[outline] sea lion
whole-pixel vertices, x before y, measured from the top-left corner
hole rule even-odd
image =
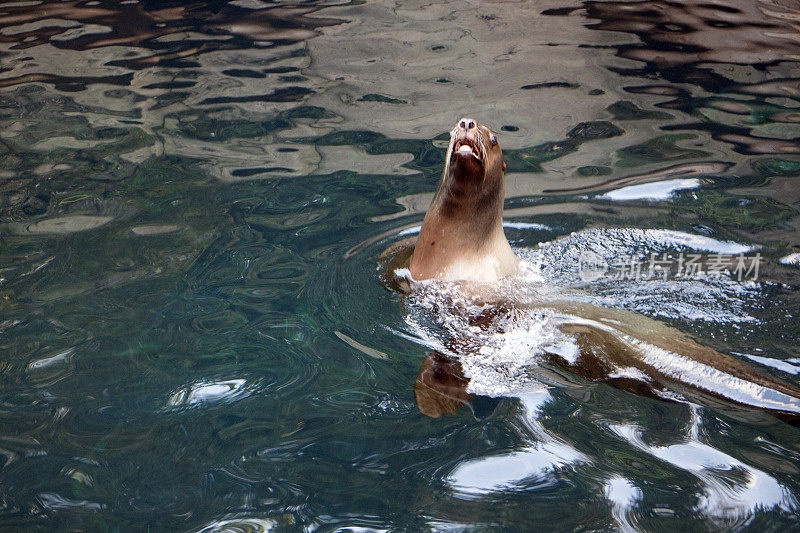
[[[451,131],[444,169],[436,194],[426,214],[410,263],[410,275],[415,280],[439,279],[445,281],[492,281],[517,273],[519,262],[505,236],[502,225],[505,163],[495,135],[486,127],[469,118],[462,118]]]
[[[766,411],[795,425],[800,425],[800,388],[758,372],[739,360],[697,343],[685,334],[661,322],[633,312],[596,306],[576,301],[567,294],[550,294],[539,301],[516,302],[500,284],[490,283],[518,273],[519,263],[504,234],[502,224],[505,164],[495,135],[487,128],[465,117],[451,131],[444,169],[436,194],[426,214],[416,243],[411,239],[397,243],[381,254],[379,270],[382,279],[389,288],[411,291],[415,282],[427,280],[458,282],[459,291],[473,302],[482,302],[479,314],[468,318],[470,328],[496,329],[497,318],[535,309],[546,309],[557,314],[555,327],[575,340],[576,353],[565,359],[560,353],[545,353],[539,373],[550,383],[560,383],[559,372],[564,370],[589,382],[603,382],[645,396],[665,398],[670,390],[705,403],[715,403],[715,399]],[[469,381],[460,374],[460,366],[442,353],[426,358],[415,386],[415,396],[420,411],[431,416],[453,412],[472,398],[466,391]],[[474,351],[474,342],[465,342],[468,332],[454,332],[454,337],[447,341],[447,349],[460,357],[482,357]],[[406,267],[412,279],[405,284],[395,274]],[[450,311],[460,313],[457,306]]]

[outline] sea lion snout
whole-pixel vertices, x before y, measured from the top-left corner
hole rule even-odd
[[[469,132],[469,131],[477,128],[477,123],[473,119],[467,118],[462,118],[459,122],[457,127],[465,132]]]
[[[468,118],[461,118],[451,132],[451,145],[450,149],[451,157],[451,161],[477,167],[481,166],[485,159],[486,153],[486,149],[479,126],[475,120]]]

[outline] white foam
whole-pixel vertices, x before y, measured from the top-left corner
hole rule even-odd
[[[727,251],[750,250],[750,246],[669,230],[613,229],[590,229],[526,250],[515,251],[522,258],[520,275],[492,284],[475,285],[433,281],[415,282],[406,270],[398,270],[397,275],[405,278],[412,287],[406,319],[413,341],[459,358],[465,376],[470,380],[468,392],[489,396],[518,396],[521,392],[543,387],[535,375],[544,356],[557,355],[570,365],[578,361],[579,350],[574,337],[561,332],[559,324],[580,322],[579,317],[567,316],[537,304],[549,299],[574,301],[592,305],[625,308],[652,316],[668,316],[684,320],[699,319],[720,322],[756,321],[744,309],[745,300],[758,295],[757,289],[724,277],[711,280],[687,280],[611,281],[589,287],[590,291],[573,291],[570,286],[579,286],[576,263],[580,250],[591,249],[603,258],[636,251],[661,251],[669,247]],[[781,397],[753,397],[763,393],[710,368],[688,367],[679,355],[666,353],[667,368],[658,362],[655,354],[649,364],[701,388],[710,386],[697,380],[708,379],[715,391],[732,398],[772,408],[788,407],[789,399]],[[471,326],[469,317],[476,317],[492,308],[481,301],[505,301],[510,313],[494,317],[483,327]],[[632,368],[619,368],[612,376],[647,380],[647,376]],[[446,349],[455,338],[458,344],[453,350]],[[638,349],[646,351],[649,345],[642,344]]]
[[[649,279],[614,279],[620,275],[620,264],[640,263],[642,274],[649,274],[648,267],[652,253],[659,261],[666,255],[673,262],[678,261],[679,254],[708,252],[717,254],[741,254],[758,250],[758,246],[665,229],[611,228],[593,228],[584,230],[541,244],[535,248],[517,250],[517,254],[523,261],[523,271],[536,274],[544,281],[544,285],[566,288],[580,288],[585,290],[583,301],[610,307],[622,307],[649,315],[684,320],[702,320],[710,322],[751,322],[756,320],[746,309],[748,300],[754,301],[760,290],[760,284],[744,283],[723,274],[714,276],[702,274],[691,278],[673,277],[661,278],[658,271]],[[581,259],[589,256],[595,258],[601,267],[598,278],[587,278]]]
[[[630,344],[638,348],[641,355],[642,362],[665,374],[698,388],[744,404],[781,411],[800,413],[800,400],[779,391],[733,376],[722,371],[684,356],[659,348],[625,335],[620,335]]]
[[[529,378],[527,370],[540,359],[545,352],[553,353],[557,350],[569,357],[577,357],[577,347],[569,348],[570,338],[558,330],[554,313],[546,309],[512,310],[508,316],[495,318],[487,330],[470,325],[469,317],[478,315],[489,307],[467,296],[462,286],[452,283],[431,282],[419,285],[409,298],[410,307],[405,320],[411,329],[413,337],[421,339],[421,343],[436,349],[444,348],[448,338],[458,338],[460,349],[453,355],[459,357],[465,377],[470,380],[468,392],[492,397],[514,395],[521,392],[544,388],[541,384]],[[511,284],[505,288],[519,296]]]
[[[650,378],[643,372],[633,367],[620,367],[609,373],[609,378],[629,378],[638,380],[643,381],[650,381]]]

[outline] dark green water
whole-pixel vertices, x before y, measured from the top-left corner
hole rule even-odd
[[[377,258],[402,230],[419,224],[441,173],[448,131],[460,116],[471,116],[495,130],[507,161],[507,236],[519,252],[564,235],[618,252],[684,250],[668,239],[629,240],[629,230],[668,230],[760,251],[765,260],[759,281],[649,285],[611,281],[592,289],[599,301],[656,317],[767,374],[800,386],[800,217],[800,51],[796,0],[685,2],[484,3],[99,1],[0,3],[0,530],[189,531],[647,530],[797,530],[800,505],[800,430],[771,416],[721,403],[667,403],[598,384],[528,387],[494,398],[480,396],[455,414],[429,419],[415,407],[413,385],[427,350],[403,296],[384,290],[376,271]],[[551,279],[570,283],[569,262],[561,254],[547,264]]]

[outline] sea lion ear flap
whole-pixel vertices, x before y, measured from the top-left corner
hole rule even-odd
[[[504,161],[502,161],[502,170],[505,171],[506,169],[506,165]]]

